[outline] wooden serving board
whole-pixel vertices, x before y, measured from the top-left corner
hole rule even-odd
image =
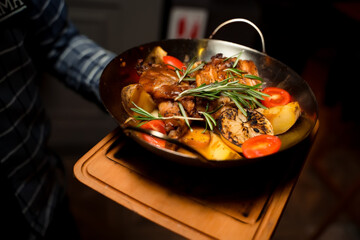
[[[267,239],[271,237],[292,190],[302,166],[297,164],[295,168],[286,170],[268,165],[253,169],[245,168],[221,169],[208,169],[184,166],[158,157],[140,147],[130,139],[125,138],[117,128],[96,145],[75,164],[74,173],[78,180],[111,199],[150,220],[187,238],[196,239]]]

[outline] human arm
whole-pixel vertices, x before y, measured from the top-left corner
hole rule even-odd
[[[31,38],[30,44],[35,51],[32,55],[35,56],[37,64],[42,66],[43,70],[48,71],[62,81],[68,86],[81,94],[87,98],[96,101],[100,100],[99,92],[98,88],[100,76],[102,71],[107,64],[116,54],[109,52],[87,37],[80,34],[73,24],[68,20],[66,6],[63,0],[49,0],[47,1],[32,1],[29,14],[31,22],[30,26],[31,30],[29,31]]]

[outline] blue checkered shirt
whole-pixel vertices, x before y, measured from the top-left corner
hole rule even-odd
[[[103,68],[114,56],[84,36],[79,34],[75,28],[67,19],[66,7],[63,0],[0,0],[0,161],[0,168],[1,180],[7,182],[10,186],[26,219],[35,231],[43,235],[51,220],[55,206],[64,193],[59,172],[59,162],[50,152],[46,146],[49,133],[49,124],[39,94],[39,85],[42,71],[47,71],[84,96],[95,101],[99,101],[98,83]]]

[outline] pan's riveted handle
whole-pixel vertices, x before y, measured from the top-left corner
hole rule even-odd
[[[265,53],[265,43],[263,35],[259,28],[252,22],[246,19],[242,18],[235,18],[226,21],[219,25],[212,33],[209,37],[211,40],[215,34],[223,27],[228,24],[236,22],[244,22],[250,25],[257,31],[260,36],[262,45],[262,52]]]

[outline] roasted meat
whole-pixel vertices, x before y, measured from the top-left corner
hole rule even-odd
[[[177,139],[181,137],[188,131],[188,127],[186,125],[185,121],[182,119],[171,118],[173,119],[168,119],[164,120],[165,124],[165,129],[168,134],[169,137]],[[158,105],[159,113],[161,116],[166,117],[178,116],[182,116],[178,103],[177,103],[173,101],[163,101]]]
[[[243,75],[247,74],[252,75],[259,76],[257,69],[253,61],[245,60],[239,60],[236,66],[234,67],[233,66],[237,58],[229,58],[229,59],[222,57],[222,54],[218,54],[211,58],[211,61],[206,64],[205,65],[202,70],[198,71],[196,75],[196,86],[199,86],[203,84],[209,84],[213,83],[217,81],[221,81],[229,77],[229,72],[224,69],[235,68],[240,70],[244,71]],[[259,83],[259,80],[256,80],[237,75],[232,75],[236,78],[230,81],[238,81],[241,83],[248,85],[253,86]]]
[[[176,71],[171,70],[164,65],[157,64],[153,64],[151,68],[147,68],[141,73],[139,82],[143,87],[153,98],[156,102],[160,102],[166,100],[171,100],[178,96],[181,92],[185,90],[191,88],[187,82],[183,82],[179,83],[179,79],[175,72]]]

